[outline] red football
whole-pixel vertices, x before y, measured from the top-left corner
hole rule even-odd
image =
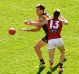
[[[14,28],[10,28],[9,30],[9,34],[12,35],[14,35],[16,33],[16,29]]]

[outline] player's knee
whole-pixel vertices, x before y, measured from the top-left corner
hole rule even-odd
[[[64,54],[66,52],[63,50],[59,51]]]
[[[35,50],[36,50],[40,47],[37,45],[34,46]]]
[[[65,49],[63,48],[59,51],[62,53],[66,52],[65,51]]]

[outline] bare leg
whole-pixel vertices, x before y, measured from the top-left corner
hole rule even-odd
[[[63,44],[62,46],[57,49],[59,49],[61,54],[60,57],[59,69],[59,71],[61,71],[62,73],[63,69],[64,68],[62,68],[65,57],[65,50]]]
[[[41,40],[34,46],[36,47],[34,47],[36,52],[39,59],[39,60],[42,59],[43,59],[41,49],[39,49],[47,44],[48,43],[46,43],[42,40]]]
[[[62,46],[57,49],[59,49],[61,54],[60,57],[60,63],[63,63],[65,58],[65,50],[63,44]]]
[[[53,67],[54,57],[55,49],[49,49],[49,65],[52,70]]]

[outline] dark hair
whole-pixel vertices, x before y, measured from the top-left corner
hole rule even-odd
[[[55,10],[54,13],[54,18],[58,19],[59,15],[60,15],[60,11],[59,10]]]
[[[39,3],[36,7],[37,8],[41,8],[39,9],[44,11],[45,9],[44,5],[40,4]]]

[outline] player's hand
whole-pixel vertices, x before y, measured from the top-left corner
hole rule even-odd
[[[24,24],[26,25],[31,25],[32,24],[32,20],[30,19],[26,21],[25,19]]]
[[[28,31],[28,29],[26,28],[22,28],[19,30],[24,31]]]
[[[32,22],[31,21],[27,21],[23,23],[26,25],[32,25]]]

